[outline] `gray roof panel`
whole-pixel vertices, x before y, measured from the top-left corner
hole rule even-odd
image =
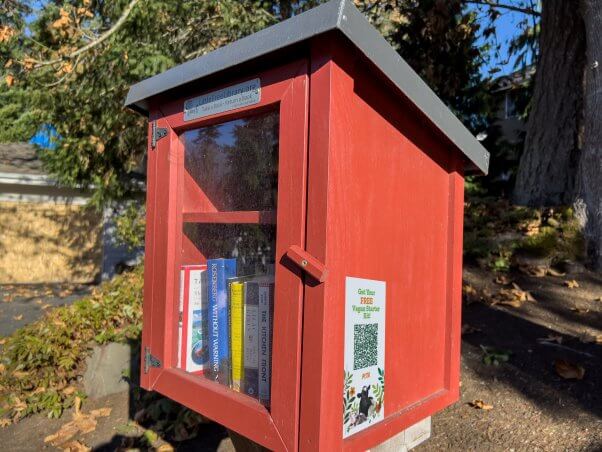
[[[434,125],[480,170],[486,174],[489,166],[489,153],[426,84],[397,53],[349,0],[332,0],[324,4],[246,37],[214,51],[182,64],[136,84],[131,87],[126,100],[126,106],[142,111],[148,112],[148,99],[156,95],[206,77],[219,72],[331,31],[339,31],[399,89],[425,116]]]

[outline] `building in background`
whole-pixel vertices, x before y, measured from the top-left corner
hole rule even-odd
[[[105,209],[104,213],[85,207],[91,195],[88,190],[59,187],[44,171],[35,147],[26,143],[0,144],[0,284],[16,283],[69,282],[88,283],[111,277],[117,269],[132,263],[142,252],[131,252],[116,242],[113,223],[114,209]]]
[[[512,145],[522,144],[526,127],[525,121],[520,115],[528,101],[528,87],[531,80],[535,73],[535,66],[530,66],[524,69],[498,78],[493,81],[490,91],[496,100],[498,107],[496,112],[494,125],[499,127],[500,139],[506,143]]]

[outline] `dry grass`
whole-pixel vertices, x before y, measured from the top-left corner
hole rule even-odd
[[[81,206],[4,202],[0,202],[0,283],[77,282],[91,282],[100,271],[102,253],[101,242],[101,214]]]

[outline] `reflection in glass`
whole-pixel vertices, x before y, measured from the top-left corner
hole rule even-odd
[[[278,145],[278,112],[269,112],[263,114],[235,120],[216,125],[188,131],[183,134],[185,149],[185,168],[217,209],[221,211],[252,210],[272,210],[276,207],[277,185]]]
[[[272,347],[276,230],[274,222],[277,199],[278,165],[278,134],[279,120],[277,112],[269,112],[185,132],[181,137],[185,148],[184,170],[188,173],[185,184],[195,184],[199,187],[187,186],[195,195],[187,199],[182,234],[180,281],[180,321],[178,327],[178,368],[228,386],[233,390],[255,398],[266,406],[270,406],[271,388],[271,351]]]

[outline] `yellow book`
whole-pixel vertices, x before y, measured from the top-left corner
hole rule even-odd
[[[232,388],[236,391],[240,392],[243,379],[244,370],[243,363],[243,306],[244,308],[243,292],[244,284],[241,282],[232,282],[230,285],[230,312],[231,322],[230,326],[231,330],[231,354]]]

